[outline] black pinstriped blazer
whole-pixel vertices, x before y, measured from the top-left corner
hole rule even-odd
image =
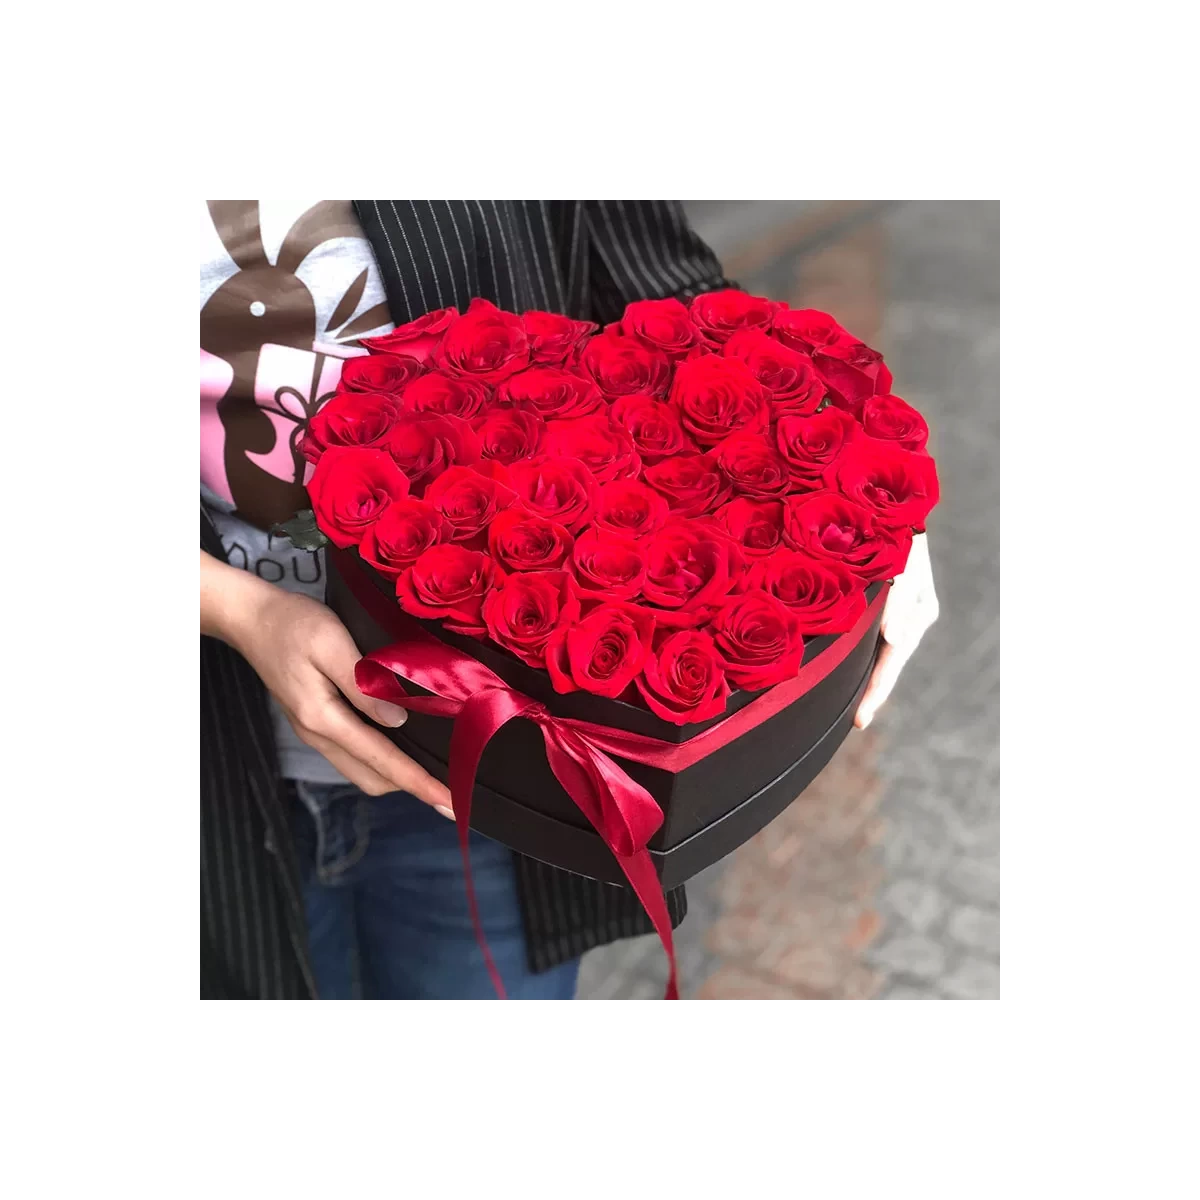
[[[678,201],[356,201],[354,207],[379,264],[393,321],[400,325],[432,309],[455,305],[462,310],[477,295],[517,313],[534,307],[604,323],[617,319],[630,300],[692,294],[729,285],[712,251],[690,229]],[[296,868],[284,811],[271,725],[261,684],[248,664],[224,643],[201,637],[201,994],[203,998],[300,999],[315,996]],[[616,939],[652,932],[633,891],[576,876],[515,855],[531,967],[538,971]],[[220,542],[202,510],[201,545],[223,558]],[[673,925],[682,920],[687,903],[682,887],[667,894]]]

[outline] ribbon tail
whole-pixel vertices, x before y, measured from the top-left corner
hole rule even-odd
[[[664,1000],[679,1000],[677,966],[671,923],[663,889],[648,850],[643,848],[631,856],[617,856],[618,862],[646,911],[662,944],[668,960],[669,974]]]

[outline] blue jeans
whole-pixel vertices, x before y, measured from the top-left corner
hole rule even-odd
[[[302,879],[314,973],[321,999],[495,999],[495,994],[471,925],[455,824],[402,791],[374,798],[352,786],[293,782],[291,812]],[[471,867],[488,944],[511,999],[573,999],[579,963],[577,959],[536,975],[528,969],[512,852],[498,843],[471,832]]]

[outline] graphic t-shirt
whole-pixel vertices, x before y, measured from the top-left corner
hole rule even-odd
[[[354,342],[392,329],[378,268],[349,201],[209,201],[203,216],[200,283],[201,403],[201,493],[231,563],[279,586],[324,601],[325,585],[323,555],[298,550],[266,530],[308,505],[303,485],[311,469],[296,447],[310,419],[335,390],[345,358],[366,353]],[[272,698],[281,767],[285,777],[320,782],[343,782],[343,776],[318,752],[301,742]]]

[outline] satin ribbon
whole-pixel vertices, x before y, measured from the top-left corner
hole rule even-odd
[[[666,743],[646,736],[550,713],[544,705],[511,688],[480,661],[434,638],[375,587],[349,551],[332,552],[343,581],[374,621],[398,641],[361,659],[355,669],[356,684],[363,693],[413,711],[453,719],[448,780],[464,864],[468,903],[476,936],[498,996],[505,998],[504,986],[484,937],[469,862],[470,811],[478,763],[489,740],[507,721],[520,717],[534,721],[542,732],[549,764],[560,784],[604,840],[645,909],[666,951],[670,969],[665,999],[678,999],[677,974],[672,932],[664,893],[646,844],[663,820],[662,810],[652,796],[608,756],[612,753],[677,774],[787,707],[832,672],[858,643],[882,608],[889,587],[885,585],[853,628],[804,665],[796,678],[772,688],[733,715],[682,744]],[[403,690],[398,675],[434,694],[414,697]]]

